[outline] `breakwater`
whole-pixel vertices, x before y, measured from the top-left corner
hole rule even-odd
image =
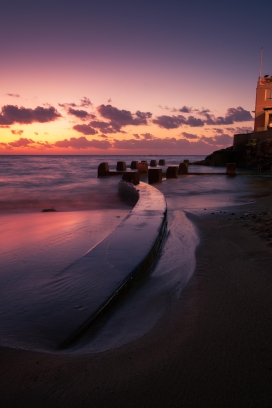
[[[72,292],[68,295],[73,299],[71,304],[79,303],[85,307],[84,312],[79,314],[75,308],[71,308],[70,320],[60,332],[62,336],[59,347],[66,348],[73,344],[91,325],[133,282],[137,277],[147,272],[154,261],[159,251],[165,235],[167,223],[167,208],[164,196],[160,191],[145,183],[140,183],[137,187],[139,198],[136,205],[130,213],[107,238],[94,247],[86,254],[63,271],[64,276],[74,276]],[[123,194],[136,188],[131,184],[121,181],[121,187],[119,187]]]

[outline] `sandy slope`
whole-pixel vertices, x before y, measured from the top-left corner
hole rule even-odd
[[[149,333],[136,341],[114,350],[92,355],[55,355],[31,353],[20,350],[1,349],[0,403],[2,407],[108,407],[157,407],[272,407],[272,249],[266,236],[260,237],[257,233],[269,233],[262,230],[252,231],[256,218],[252,217],[271,207],[272,201],[269,197],[250,205],[231,208],[225,213],[207,211],[188,215],[200,230],[201,242],[197,250],[197,267],[194,275],[178,300],[172,304],[168,311]],[[250,212],[252,218],[239,218]],[[263,220],[258,223],[267,226],[268,220]]]

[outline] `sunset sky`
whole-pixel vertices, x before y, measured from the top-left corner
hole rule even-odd
[[[146,1],[37,0],[11,0],[1,3],[0,20],[1,45],[0,86],[0,154],[161,154],[208,154],[215,150],[232,145],[232,134],[252,130],[256,83],[259,75],[259,48],[263,47],[263,74],[272,74],[271,26],[269,17],[272,7],[270,1],[266,0],[259,5],[244,1],[181,1]]]

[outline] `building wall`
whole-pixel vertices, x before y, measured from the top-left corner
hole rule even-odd
[[[270,130],[241,134],[235,134],[233,140],[233,151],[238,152],[245,152],[246,148],[245,146],[251,138],[252,139],[256,139],[257,141],[261,141],[269,139],[272,139],[272,131],[270,128]]]

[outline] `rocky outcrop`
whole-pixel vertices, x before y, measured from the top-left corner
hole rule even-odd
[[[245,146],[244,152],[238,152],[234,151],[232,146],[225,149],[222,149],[214,152],[210,155],[205,158],[204,160],[192,163],[196,165],[219,166],[226,166],[227,163],[235,163],[239,167],[249,167],[258,168],[258,166],[263,166],[263,170],[271,168],[272,164],[272,137],[271,139],[263,140],[250,139]]]
[[[221,149],[217,151],[214,151],[211,155],[207,156],[204,160],[192,163],[193,164],[199,165],[218,166],[226,166],[227,163],[235,163],[241,165],[243,164],[244,160],[244,158],[242,154],[233,151],[233,147],[232,146],[225,149]]]

